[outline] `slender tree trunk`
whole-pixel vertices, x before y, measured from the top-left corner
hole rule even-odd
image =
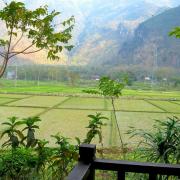
[[[18,69],[17,68],[17,64],[16,62],[15,69],[15,87],[17,87],[17,77],[18,79],[17,73]]]
[[[10,32],[10,36],[7,48],[7,53],[5,55],[5,59],[4,57],[3,63],[0,69],[0,78],[2,78],[2,77],[5,72],[8,62],[9,58],[9,54],[12,40],[13,29],[14,21],[12,23],[12,27]]]
[[[115,98],[111,97],[111,100],[113,108],[114,115],[117,127],[120,140],[121,144],[121,147],[124,152],[124,144],[122,138],[122,137],[119,126],[117,121],[116,112],[115,106],[114,103],[114,99]]]
[[[7,54],[5,58],[4,58],[2,66],[0,68],[0,77],[1,79],[4,74],[8,63],[8,56]]]

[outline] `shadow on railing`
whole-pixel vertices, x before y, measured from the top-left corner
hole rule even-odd
[[[101,170],[116,171],[117,173],[117,179],[120,180],[125,180],[126,175],[124,174],[127,172],[149,174],[149,180],[156,180],[158,175],[162,175],[175,176],[180,177],[180,165],[161,164],[157,163],[144,163],[140,162],[122,161],[114,160],[96,159],[95,155],[96,151],[96,147],[95,145],[87,144],[81,144],[79,148],[79,161],[78,163],[71,172],[67,178],[69,180],[95,180],[95,170]]]

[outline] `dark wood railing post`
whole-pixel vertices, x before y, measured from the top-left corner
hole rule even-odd
[[[153,173],[150,173],[149,176],[149,180],[157,180],[157,174]]]
[[[117,180],[125,180],[125,172],[123,171],[118,171],[117,176]]]
[[[81,146],[80,144],[79,151],[80,158],[79,156],[79,161],[84,163],[85,164],[92,164],[94,162],[95,158],[96,149],[96,145],[88,144],[82,144]],[[90,172],[87,178],[87,180],[95,180],[95,169],[92,167],[90,167]]]
[[[126,173],[131,172],[138,173],[149,174],[149,180],[157,180],[158,175],[159,176],[175,176],[179,177],[180,175],[180,165],[167,164],[155,163],[135,162],[127,161],[109,160],[105,159],[96,159],[95,155],[96,151],[96,147],[95,145],[87,144],[81,144],[79,148],[79,160],[77,164],[73,169],[69,175],[68,174],[67,180],[95,180],[95,170],[101,170],[116,171],[117,173],[117,179],[120,180],[125,180],[125,177]]]

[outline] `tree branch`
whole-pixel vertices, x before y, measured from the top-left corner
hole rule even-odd
[[[15,52],[12,52],[10,53],[14,55],[12,55],[10,56],[9,59],[19,54],[23,54],[26,50],[30,49],[36,42],[33,43],[24,49],[24,50],[17,52],[13,51]],[[13,54],[13,53],[14,53],[15,54]]]
[[[14,25],[14,21],[13,19],[11,31],[10,33],[10,37],[9,40],[7,53],[6,55],[7,61],[9,58],[9,56],[11,44],[12,40],[13,30]]]
[[[23,54],[29,54],[38,52],[42,50],[44,48],[40,48],[40,49],[28,52],[24,52]]]
[[[11,28],[9,40],[8,45],[8,49],[6,54],[5,54],[3,63],[0,69],[0,79],[2,77],[6,69],[8,61],[9,61],[9,53],[11,45],[13,32],[13,26],[14,28],[13,24],[14,26],[14,20],[12,23],[12,28]]]
[[[5,54],[1,52],[0,51],[0,56],[4,58],[5,58]]]
[[[11,49],[13,50],[16,46],[21,40],[23,36],[24,32],[23,34],[23,31],[20,37],[17,41],[13,46]]]

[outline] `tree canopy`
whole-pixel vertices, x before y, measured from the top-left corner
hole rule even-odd
[[[2,64],[0,68],[0,77],[2,77],[6,69],[8,63],[10,59],[16,56],[21,54],[25,55],[27,54],[36,53],[42,50],[47,50],[47,58],[50,59],[55,60],[60,58],[60,53],[64,49],[70,50],[74,47],[68,43],[72,37],[72,31],[74,26],[75,20],[73,16],[63,21],[59,25],[55,24],[55,19],[59,18],[60,12],[53,11],[49,12],[48,6],[43,6],[38,8],[34,10],[30,10],[26,8],[24,3],[20,2],[13,1],[6,4],[4,8],[0,12],[0,21],[5,27],[5,36],[0,38],[0,55],[2,59]],[[20,43],[23,43],[23,39],[29,40],[27,41],[29,42],[19,46]]]

